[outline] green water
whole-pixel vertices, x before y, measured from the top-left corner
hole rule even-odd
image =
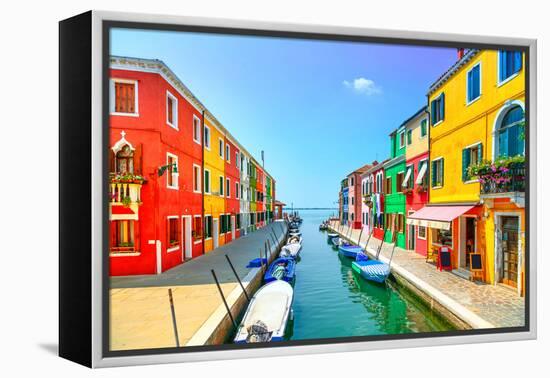
[[[339,256],[338,252],[327,241],[326,233],[318,230],[319,224],[333,212],[325,210],[302,210],[298,213],[303,219],[301,230],[303,237],[303,245],[300,262],[296,265],[296,280],[294,288],[294,320],[288,337],[292,340],[345,337],[444,331],[453,329],[451,325],[427,308],[410,293],[391,282],[383,285],[372,283],[363,279],[351,269],[351,260]]]

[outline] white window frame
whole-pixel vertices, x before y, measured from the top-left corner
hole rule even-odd
[[[196,193],[202,193],[202,180],[201,176],[202,174],[201,170],[201,166],[196,164],[193,164],[193,192]],[[198,172],[197,176],[194,172]]]
[[[421,240],[427,240],[427,238],[428,228],[425,226],[416,226],[417,232],[417,238]],[[423,228],[424,230],[424,235],[426,236],[422,237],[420,235],[420,228]]]
[[[168,166],[170,157],[174,159],[175,161],[177,173],[172,173],[172,181],[176,184],[171,186],[169,184],[168,178],[168,174],[167,173],[166,184],[167,188],[170,189],[178,190],[179,188],[179,167],[178,156],[167,151],[166,156],[166,163]],[[169,173],[168,168],[165,172]]]
[[[219,157],[223,160],[225,160],[225,155],[224,157],[225,151],[225,144],[223,139],[222,138],[218,138],[218,151]]]
[[[240,153],[237,151],[235,151],[235,155],[236,167],[240,172]]]
[[[235,198],[238,199],[240,198],[240,187],[239,182],[235,182],[235,190],[236,190],[235,194]]]
[[[466,106],[468,106],[473,103],[480,99],[482,94],[482,68],[481,61],[478,61],[476,64],[472,65],[472,66],[466,73],[466,94],[465,92],[466,98]],[[479,66],[479,96],[474,99],[470,100],[468,99],[469,87],[469,79],[468,81],[469,74],[473,69],[478,66]]]
[[[110,115],[122,116],[135,117],[139,117],[139,110],[138,106],[139,104],[138,97],[139,99],[138,92],[138,81],[133,79],[111,78],[109,86],[109,105]],[[133,84],[135,88],[134,93],[134,113],[115,112],[115,105],[116,101],[115,94],[115,82],[116,83]]]
[[[204,125],[204,134],[205,132],[204,141],[204,147],[208,150],[210,151],[211,149],[211,131],[210,127],[205,124]]]
[[[198,144],[200,145],[201,143],[201,119],[194,114],[193,115],[193,141]],[[196,135],[198,136],[198,140],[196,137],[195,139],[195,133],[197,125],[195,124],[196,120],[198,123],[198,131]]]
[[[167,90],[166,93],[166,103],[165,101],[166,109],[166,124],[176,130],[179,130],[178,125],[178,99],[171,93]],[[169,111],[168,101],[169,97],[172,101],[172,109],[173,123],[170,123],[168,119],[168,109]]]
[[[231,163],[231,147],[229,143],[225,143],[225,156],[227,163]]]
[[[205,185],[204,189],[204,193],[207,194],[211,194],[212,183],[211,178],[212,178],[210,170],[205,168],[204,170],[203,177],[203,181],[206,185],[206,175],[208,172],[208,189]]]
[[[427,138],[428,134],[429,126],[429,119],[427,118],[422,118],[424,119],[420,120],[419,127],[420,131],[419,129],[420,136],[419,139],[423,140],[421,139]],[[424,135],[422,135],[422,122],[425,121],[426,123],[426,134]]]
[[[226,189],[225,187],[226,192],[226,196],[227,198],[231,198],[231,182],[229,177],[226,177],[225,179]]]
[[[512,80],[519,75],[522,70],[524,65],[522,61],[522,68],[517,72],[511,75],[505,79],[501,81],[500,78],[501,65],[500,62],[500,54],[503,50],[497,50],[497,57],[496,61],[497,67],[497,87],[499,87],[507,83]],[[522,54],[522,59],[523,61],[523,52]]]
[[[439,156],[439,157],[432,159],[429,167],[430,173],[431,176],[431,163],[438,161],[443,159],[443,156]],[[432,179],[430,175],[430,185],[429,185],[431,189],[439,189],[443,187],[443,185],[431,186],[431,181]],[[441,178],[444,179],[444,177]],[[444,183],[444,180],[443,181]]]
[[[214,219],[211,214],[205,214],[204,216],[204,220],[202,220],[203,230],[203,234],[205,242],[206,240],[210,240],[214,237],[213,236],[207,237],[205,237],[205,233],[206,229],[205,224],[206,226],[206,220],[208,217],[212,218],[212,229],[213,227],[213,219]],[[213,235],[213,232],[210,233]]]
[[[221,185],[219,185],[219,196],[224,197],[225,188],[223,187],[227,184],[225,184],[225,179],[223,175],[219,175],[219,184],[221,180]]]
[[[405,136],[406,130],[404,130],[398,133],[399,144],[399,147],[400,149],[405,147],[406,143],[406,134]],[[401,143],[401,137],[403,137],[403,143]]]
[[[434,124],[433,123],[432,127],[435,127],[442,123],[444,120],[444,118],[443,118],[439,120]],[[444,92],[441,92],[438,96],[433,99],[432,102],[440,100]],[[431,101],[430,103],[430,112],[431,110]],[[445,103],[443,106],[445,107]],[[431,114],[430,115],[431,117]]]
[[[168,253],[174,252],[180,250],[180,247],[182,247],[182,243],[181,236],[180,237],[179,245],[175,247],[168,248],[166,250],[167,254]],[[168,217],[167,215],[167,220],[174,219],[179,220],[180,217],[176,215],[169,215]],[[178,228],[182,227],[180,223]],[[167,247],[168,247],[169,239],[167,242]],[[179,231],[178,229],[178,233],[179,235]]]

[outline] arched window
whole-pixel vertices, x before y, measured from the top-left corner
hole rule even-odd
[[[134,153],[132,149],[131,149],[129,145],[124,145],[116,154],[116,167],[117,173],[123,174],[126,173],[134,173]]]
[[[503,117],[497,133],[498,137],[498,157],[511,157],[524,154],[524,139],[522,136],[524,120],[524,111],[520,106],[516,105],[509,109]]]

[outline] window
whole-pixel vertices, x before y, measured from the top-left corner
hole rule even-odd
[[[398,172],[396,176],[396,192],[402,192],[403,190],[404,176],[404,172]]]
[[[195,115],[193,115],[193,139],[196,143],[200,144],[201,142],[200,136],[201,134],[201,130],[200,132],[201,126],[201,122],[199,118]]]
[[[414,176],[414,165],[409,165],[411,166],[407,166],[407,168],[402,184],[402,188],[412,189],[413,188]]]
[[[114,245],[110,247],[111,252],[135,252],[134,237],[134,220],[115,220],[114,223],[114,232],[113,239]]]
[[[111,92],[110,97],[111,101],[110,106],[110,112],[121,115],[137,115],[138,111],[138,94],[137,96],[138,88],[137,81],[132,80],[114,79],[111,82]]]
[[[224,178],[223,176],[219,176],[219,195],[222,196],[224,195]]]
[[[511,157],[524,154],[524,140],[521,136],[523,132],[525,120],[524,119],[524,111],[520,106],[516,105],[507,111],[502,120],[498,132],[498,157]]]
[[[230,162],[230,155],[231,157],[230,149],[230,145],[226,143],[226,151],[225,155],[227,162]]]
[[[427,119],[423,119],[420,124],[420,137],[422,138],[426,136],[427,134]]]
[[[385,181],[385,185],[384,192],[386,194],[391,194],[392,192],[392,181],[391,177],[387,177]]]
[[[167,187],[170,188],[174,189],[178,189],[178,161],[177,156],[169,153],[167,153],[167,163],[168,167],[166,172],[167,176]]]
[[[204,233],[205,239],[208,239],[212,237],[212,217],[211,215],[207,215],[204,219]]]
[[[236,214],[236,227],[237,229],[241,229],[241,214]]]
[[[425,188],[429,187],[428,186],[428,177],[427,173],[428,167],[428,160],[422,160],[419,164],[419,172],[417,178],[415,182],[417,185],[421,185]]]
[[[433,187],[442,187],[444,184],[444,158],[440,158],[433,161],[432,162],[432,169],[431,176],[432,180],[431,185]]]
[[[426,227],[422,226],[419,226],[417,227],[418,231],[418,238],[421,239],[425,240],[426,238]]]
[[[522,66],[522,53],[518,51],[499,51],[498,64],[499,84],[504,82],[516,74],[521,70]]]
[[[444,106],[445,100],[444,93],[441,93],[440,95],[431,102],[431,122],[432,126],[434,126],[440,122],[444,120],[444,112],[445,104]]]
[[[403,148],[405,145],[405,132],[404,131],[400,133],[399,134],[399,148]]]
[[[404,214],[396,214],[397,219],[396,220],[396,231],[399,233],[404,233]]]
[[[467,102],[468,104],[479,98],[481,93],[481,83],[480,79],[481,71],[481,65],[482,64],[478,63],[470,69],[467,73],[467,86],[466,84],[467,90],[466,89],[467,96]]]
[[[452,232],[451,230],[447,230],[437,229],[432,228],[432,236],[433,244],[435,244],[441,246],[448,246],[452,248],[453,244],[452,236]]]
[[[351,204],[354,205],[354,198],[352,195],[351,200]]]
[[[210,171],[206,169],[204,171],[204,191],[209,194],[211,193],[210,182]]]
[[[351,221],[354,221],[354,213],[351,213]]]
[[[166,121],[168,125],[176,129],[178,129],[178,121],[177,123],[178,115],[178,109],[177,105],[178,103],[177,98],[167,91],[166,96]]]
[[[196,194],[201,192],[201,167],[198,165],[194,164],[193,167],[193,190]]]
[[[240,195],[241,199],[245,199],[243,195],[244,195],[244,190],[243,186],[240,186]]]
[[[210,129],[208,126],[204,125],[204,146],[209,150],[210,150],[211,144],[211,136]]]
[[[239,188],[239,184],[237,181],[235,184],[235,195],[236,199],[239,199],[239,195],[240,193]]]
[[[412,142],[412,130],[410,129],[408,129],[406,133],[407,143],[407,145],[410,145]]]
[[[224,159],[224,143],[222,139],[219,139],[219,157],[223,159]]]
[[[200,216],[195,216],[194,219],[192,234],[194,241],[196,241],[202,238],[202,221]]]
[[[354,179],[352,176],[350,179],[350,185],[353,186],[354,184]]]
[[[468,167],[475,165],[481,162],[482,158],[482,144],[480,143],[473,146],[466,148],[462,150],[462,181],[467,181],[471,179],[468,173]]]
[[[130,173],[134,173],[134,152],[129,145],[124,145],[116,154],[116,172],[121,174]]]
[[[239,152],[235,152],[235,160],[236,168],[240,170],[240,161]]]
[[[226,178],[226,194],[227,198],[230,198],[231,197],[230,188],[231,190],[230,178]]]
[[[168,219],[167,230],[167,249],[177,248],[179,246],[180,242],[179,237],[180,239],[179,224],[179,217],[169,217]]]

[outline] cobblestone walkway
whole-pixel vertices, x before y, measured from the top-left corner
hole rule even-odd
[[[499,285],[484,284],[479,282],[472,282],[447,271],[439,272],[434,265],[426,262],[425,257],[408,250],[396,248],[393,257],[393,262],[428,284],[432,286],[497,328],[506,327],[519,327],[524,326],[525,316],[525,299],[519,296],[515,290]],[[391,254],[392,244],[384,243],[381,254],[389,259]],[[354,230],[351,234],[347,229],[343,229],[342,234],[349,235],[350,239],[358,241],[360,230]],[[377,250],[381,242],[375,238],[371,238],[368,246],[368,250]],[[362,246],[367,241],[364,235],[361,239]]]

